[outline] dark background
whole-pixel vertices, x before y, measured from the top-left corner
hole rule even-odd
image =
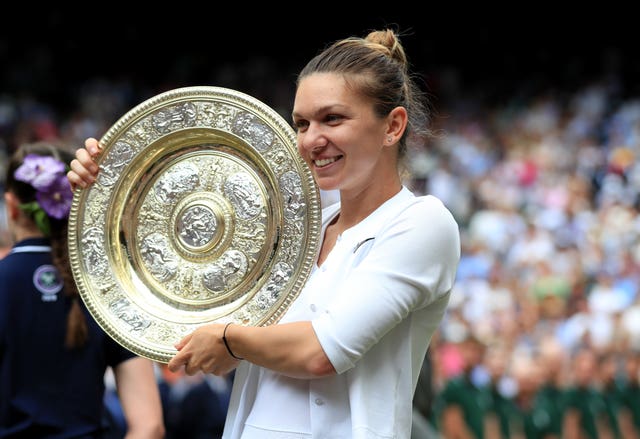
[[[297,71],[327,43],[350,35],[363,36],[368,30],[391,26],[399,30],[410,60],[428,88],[444,99],[452,93],[474,93],[490,101],[547,88],[570,91],[593,79],[613,72],[621,77],[626,95],[637,93],[640,64],[638,53],[638,20],[627,4],[599,3],[591,7],[582,5],[523,3],[502,8],[454,3],[416,4],[389,2],[377,7],[344,2],[295,4],[287,7],[271,4],[253,5],[246,3],[192,5],[179,3],[152,7],[137,5],[134,11],[132,3],[121,5],[110,3],[87,4],[88,12],[81,8],[41,8],[26,4],[15,4],[13,13],[4,13],[0,34],[0,94],[30,94],[63,110],[72,107],[77,99],[78,85],[92,78],[129,81],[138,94],[138,100],[165,89],[189,85],[220,85],[219,69],[232,65],[243,71],[244,83],[230,83],[252,93],[252,86],[268,87],[274,75],[292,85]],[[254,77],[250,74],[257,59],[270,63],[267,74],[256,68]],[[450,82],[453,76],[456,84],[452,91]]]

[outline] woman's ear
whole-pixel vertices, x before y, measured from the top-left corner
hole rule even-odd
[[[406,109],[400,106],[395,108],[391,111],[387,117],[388,119],[388,124],[385,136],[387,140],[387,145],[391,145],[396,143],[400,140],[406,129],[408,122],[408,115]]]
[[[19,209],[20,202],[16,196],[11,192],[5,192],[4,195],[5,205],[8,218],[12,220],[16,220],[20,214],[20,207]]]

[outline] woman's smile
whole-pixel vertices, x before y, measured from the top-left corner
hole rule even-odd
[[[342,158],[341,154],[340,156],[337,156],[326,158],[312,160],[316,168],[323,168],[330,165],[334,163]]]

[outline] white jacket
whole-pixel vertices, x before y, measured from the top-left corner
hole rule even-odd
[[[224,439],[241,439],[245,422],[275,431],[306,433],[292,436],[335,439],[410,438],[413,395],[422,363],[431,338],[442,320],[454,281],[460,256],[460,240],[458,226],[448,209],[434,196],[416,197],[405,187],[400,192],[381,206],[362,222],[344,232],[321,267],[315,267],[303,290],[282,318],[281,322],[310,320],[322,347],[338,373],[333,376],[309,380],[292,379],[245,362],[237,368],[224,435]],[[323,230],[339,212],[340,202],[323,208]]]

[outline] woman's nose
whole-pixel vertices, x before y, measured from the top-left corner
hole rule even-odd
[[[299,146],[306,150],[310,151],[318,148],[326,146],[327,142],[327,138],[321,129],[317,124],[310,124],[307,129],[302,132],[298,132],[298,142]]]

